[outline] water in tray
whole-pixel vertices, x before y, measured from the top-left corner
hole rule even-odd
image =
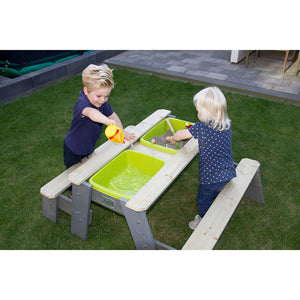
[[[134,195],[150,180],[153,175],[151,175],[147,173],[142,170],[131,165],[128,165],[126,169],[123,169],[121,173],[120,173],[115,176],[110,180],[108,188],[110,188],[113,190],[117,191],[122,194],[130,197],[130,198]]]

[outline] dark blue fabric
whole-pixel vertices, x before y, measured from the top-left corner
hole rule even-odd
[[[64,141],[63,151],[64,157],[64,163],[67,169],[71,167],[71,166],[76,164],[80,162],[84,156],[75,154],[72,152],[66,144]]]
[[[197,204],[199,215],[202,218],[205,214],[211,205],[214,198],[215,199],[219,193],[224,187],[228,182],[227,180],[226,182],[224,182],[213,184],[199,184],[197,196]]]
[[[188,129],[194,138],[198,139],[199,149],[199,174],[200,184],[213,184],[228,181],[237,176],[236,173],[232,157],[231,142],[231,128],[221,131],[212,128],[209,123],[197,122]]]
[[[101,134],[103,123],[98,123],[93,121],[87,117],[82,116],[82,112],[84,108],[89,107],[97,109],[106,116],[108,117],[114,112],[109,103],[107,102],[103,104],[100,108],[98,108],[91,104],[89,100],[86,96],[83,91],[80,91],[80,95],[74,107],[73,112],[73,117],[69,131],[65,138],[65,142],[68,147],[73,153],[78,155],[85,156],[89,154],[94,151],[95,145]]]

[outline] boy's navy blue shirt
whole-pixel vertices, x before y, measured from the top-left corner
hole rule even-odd
[[[236,174],[232,157],[231,140],[231,128],[221,131],[211,128],[210,123],[196,122],[193,126],[188,129],[193,137],[198,140],[199,148],[199,172],[200,184],[213,184],[231,180]]]
[[[83,91],[80,91],[80,95],[79,98],[74,106],[73,113],[73,117],[69,131],[65,138],[65,143],[73,153],[84,156],[88,155],[93,152],[97,141],[101,134],[103,124],[101,123],[95,122],[85,116],[82,116],[82,112],[84,108],[89,107],[97,109],[106,116],[108,117],[114,112],[109,103],[105,102],[100,108],[98,108],[91,104],[89,100],[86,96]]]

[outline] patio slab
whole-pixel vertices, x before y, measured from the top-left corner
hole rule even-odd
[[[229,50],[155,50],[130,50],[121,53],[106,60],[105,62],[114,67],[118,67],[140,72],[152,74],[170,79],[186,81],[206,85],[216,85],[223,89],[230,90],[246,94],[253,95],[273,100],[296,104],[300,106],[300,74],[294,75],[295,64],[288,63],[289,67],[283,75],[282,69],[284,53],[279,51],[262,51],[261,57],[256,58],[255,55],[250,55],[249,64],[246,69],[244,61],[234,64],[230,62],[231,51]]]

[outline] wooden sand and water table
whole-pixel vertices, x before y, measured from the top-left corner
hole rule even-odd
[[[135,126],[126,127],[126,131],[134,132],[137,138],[133,141],[127,141],[123,144],[108,141],[98,147],[89,158],[65,171],[43,186],[40,190],[42,196],[44,216],[53,222],[57,222],[59,208],[71,215],[71,232],[84,240],[88,238],[88,227],[92,221],[91,201],[117,212],[125,217],[133,239],[137,249],[174,249],[154,239],[147,218],[147,212],[176,178],[194,158],[198,152],[198,141],[192,138],[173,150],[170,144],[165,146],[165,135],[171,135],[166,119],[170,120],[175,131],[185,128],[186,124],[190,125],[191,123],[169,117],[172,111],[161,109],[156,111]],[[263,203],[263,195],[258,162],[248,159],[243,159],[237,167],[238,176],[225,186],[214,203],[182,249],[212,249],[229,221],[231,216],[244,194],[250,199]],[[72,200],[62,194],[72,184]],[[218,200],[219,196],[223,201]]]

